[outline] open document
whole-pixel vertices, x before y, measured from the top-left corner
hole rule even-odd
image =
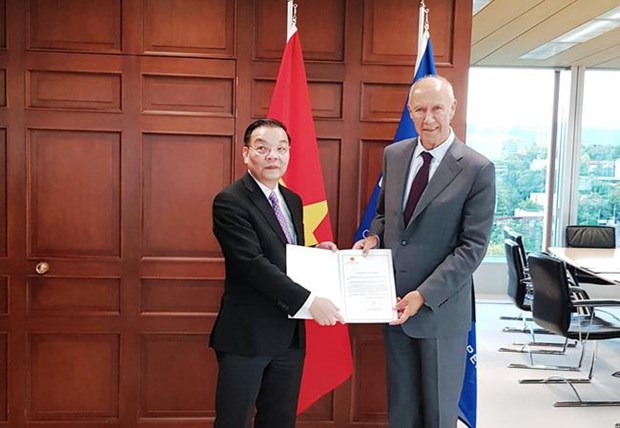
[[[296,282],[313,292],[318,296],[330,299],[340,310],[346,323],[384,323],[397,319],[397,314],[395,309],[396,295],[391,251],[386,249],[371,250],[368,255],[364,257],[361,250],[342,250],[335,252],[322,249],[292,245],[287,245],[287,275]],[[301,310],[294,318],[311,318],[309,311]]]

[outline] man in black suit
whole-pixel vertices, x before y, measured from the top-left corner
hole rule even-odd
[[[216,195],[213,206],[213,229],[225,257],[226,278],[220,311],[212,331],[210,345],[215,349],[219,368],[216,396],[216,415],[215,428],[248,428],[256,407],[255,428],[294,428],[297,404],[305,351],[305,334],[303,321],[291,319],[301,308],[306,308],[320,325],[333,325],[343,319],[331,300],[315,295],[285,275],[286,243],[304,245],[302,201],[299,195],[279,185],[279,181],[286,171],[290,155],[290,137],[284,125],[275,119],[260,119],[250,124],[244,134],[243,159],[248,168],[248,173]],[[322,242],[317,247],[332,250],[338,249],[333,242]]]

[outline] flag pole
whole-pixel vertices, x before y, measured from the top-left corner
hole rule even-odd
[[[287,0],[287,42],[297,30],[296,25],[297,18],[296,15],[298,5],[294,3],[294,0]]]
[[[419,16],[418,35],[418,48],[417,52],[424,52],[427,38],[430,38],[429,29],[429,23],[428,18],[429,10],[426,6],[424,0],[420,0]],[[416,72],[419,68],[422,57],[421,55],[417,55],[415,68]]]

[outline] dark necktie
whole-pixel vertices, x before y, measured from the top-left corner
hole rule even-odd
[[[276,193],[272,191],[268,198],[270,202],[275,215],[279,223],[288,243],[293,243],[293,242],[287,221],[286,222],[285,216],[280,207],[278,199]]]
[[[416,175],[412,183],[404,212],[404,219],[405,225],[407,225],[424,190],[428,182],[429,176],[430,163],[433,157],[429,152],[423,151],[421,155],[423,159],[423,163]]]

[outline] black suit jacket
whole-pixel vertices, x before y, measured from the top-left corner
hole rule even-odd
[[[286,238],[268,200],[253,178],[248,173],[219,193],[213,202],[213,229],[224,254],[226,274],[224,292],[219,313],[211,334],[210,344],[215,350],[243,355],[274,355],[288,349],[292,343],[298,343],[302,348],[305,342],[303,322],[287,318],[297,312],[310,295],[309,291],[286,276]],[[301,197],[281,186],[280,190],[291,213],[299,245],[303,245],[304,241]]]

